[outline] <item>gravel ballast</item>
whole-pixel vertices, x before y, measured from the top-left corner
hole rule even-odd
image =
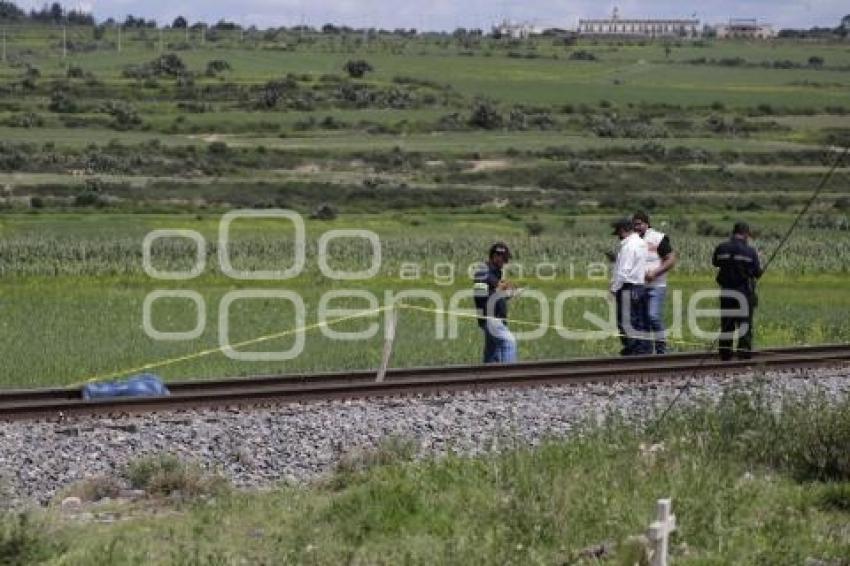
[[[667,382],[522,388],[396,398],[339,401],[246,408],[191,410],[155,413],[121,418],[81,417],[59,422],[0,422],[0,491],[6,491],[5,506],[19,507],[33,502],[48,503],[64,488],[83,479],[100,475],[119,475],[130,461],[148,455],[171,453],[223,474],[237,487],[267,487],[283,480],[291,482],[308,481],[330,470],[344,453],[376,447],[383,438],[396,435],[415,441],[423,454],[442,455],[449,451],[470,456],[521,443],[534,445],[547,438],[568,436],[578,425],[614,412],[633,418],[667,406],[683,384]],[[820,388],[832,399],[843,399],[850,391],[850,368],[768,373],[762,376],[770,393],[790,392],[797,395]],[[683,405],[699,399],[717,399],[728,387],[756,379],[752,375],[698,378],[679,400]]]

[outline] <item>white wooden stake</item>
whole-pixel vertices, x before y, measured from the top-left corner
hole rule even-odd
[[[159,49],[160,53],[162,53],[164,49],[163,30],[161,27],[159,30]]]
[[[66,27],[63,23],[63,53],[62,55],[63,59],[66,58],[67,54],[67,40]]]
[[[5,63],[7,62],[7,49],[6,30],[7,29],[3,28],[2,33],[2,62]]]
[[[122,51],[122,27],[119,23],[117,30],[118,34],[117,47],[118,54]]]
[[[386,320],[385,341],[382,360],[376,379],[376,382],[383,382],[389,363],[392,353],[395,334],[398,318],[398,309],[393,308],[388,316]]]
[[[676,518],[671,512],[671,499],[661,499],[657,501],[657,520],[650,525],[647,535],[652,549],[651,566],[668,566],[668,554],[669,538],[670,534],[676,530]]]

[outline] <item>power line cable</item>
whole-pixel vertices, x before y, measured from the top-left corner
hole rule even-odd
[[[838,168],[839,168],[850,151],[850,147],[846,147],[838,157],[816,187],[811,196],[794,220],[766,262],[762,270],[762,276],[766,273],[771,264],[796,230],[800,222],[806,215]],[[652,424],[652,432],[656,433],[668,415],[684,394],[688,391],[701,368],[713,353],[720,339],[719,335],[711,344],[706,355],[701,360],[694,372],[682,388],[678,392],[661,414]]]

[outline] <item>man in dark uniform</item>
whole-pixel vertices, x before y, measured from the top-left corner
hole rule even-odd
[[[720,306],[721,310],[721,334],[719,342],[719,351],[721,360],[727,361],[733,358],[733,337],[737,329],[739,334],[737,348],[737,354],[740,359],[750,359],[752,347],[753,325],[753,313],[757,305],[756,282],[763,272],[757,251],[747,243],[751,234],[748,224],[739,222],[734,225],[732,238],[718,245],[713,254],[712,264],[719,269],[716,280],[721,288]]]
[[[511,259],[510,249],[502,242],[498,242],[490,248],[488,259],[474,274],[474,299],[476,308],[481,315],[478,319],[479,327],[484,331],[484,363],[512,363],[517,361],[516,339],[509,330],[505,321],[507,317],[507,302],[515,289],[514,284],[503,280],[503,268]]]

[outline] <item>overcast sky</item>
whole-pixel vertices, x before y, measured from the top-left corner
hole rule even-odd
[[[128,13],[168,24],[179,14],[192,21],[201,20],[212,22],[224,19],[262,27],[297,24],[303,21],[316,27],[329,22],[355,27],[414,28],[422,30],[450,30],[457,27],[488,28],[494,22],[503,18],[529,22],[542,27],[574,27],[580,17],[588,18],[605,17],[618,5],[622,17],[639,18],[680,18],[695,15],[704,23],[718,23],[733,18],[755,18],[782,27],[836,26],[842,17],[850,12],[850,2],[845,0],[718,0],[685,2],[669,0],[622,0],[618,2],[583,0],[555,2],[548,0],[264,0],[186,0],[180,3],[169,0],[66,0],[65,6],[77,6],[94,13],[98,21],[111,16],[122,20]],[[43,5],[43,0],[18,0],[18,5],[29,8]]]

